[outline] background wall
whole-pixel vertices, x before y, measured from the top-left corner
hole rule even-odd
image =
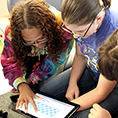
[[[8,16],[9,14],[7,7],[7,0],[0,0],[1,1],[0,4],[0,17]],[[61,6],[62,0],[44,0],[47,2],[53,5],[59,10],[61,9]],[[117,10],[118,0],[112,0],[112,4]]]
[[[7,7],[7,0],[0,0],[1,1],[0,4],[0,17],[8,16],[9,14]]]

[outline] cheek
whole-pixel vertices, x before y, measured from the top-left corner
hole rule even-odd
[[[86,38],[90,36],[95,32],[91,31],[87,33],[85,37]]]
[[[91,27],[89,31],[87,33],[85,37],[86,38],[90,36],[94,33],[95,33],[97,28],[94,26],[95,27]]]

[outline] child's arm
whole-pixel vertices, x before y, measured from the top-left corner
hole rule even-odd
[[[13,47],[11,43],[11,38],[9,26],[7,26],[5,30],[4,46],[1,56],[1,64],[3,68],[3,71],[5,78],[9,80],[9,84],[12,86],[13,86],[13,82],[18,78],[20,81],[21,82],[26,82],[25,78],[24,77],[25,71],[22,70],[22,67],[19,66],[19,68],[17,68],[17,62],[19,61],[14,60],[14,52]]]
[[[117,82],[116,81],[112,81],[108,80],[101,74],[100,75],[97,87],[96,88],[81,96],[76,99],[75,98],[72,102],[79,104],[81,106],[79,110],[79,111],[82,110],[92,107],[93,104],[95,103],[99,103],[105,99],[107,98],[107,97],[111,92],[114,88]]]

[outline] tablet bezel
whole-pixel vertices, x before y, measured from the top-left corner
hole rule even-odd
[[[35,94],[39,94],[40,97],[40,94],[46,97],[48,97],[55,100],[65,103],[69,105],[71,105],[75,107],[63,118],[70,118],[73,114],[75,112],[80,108],[80,105],[73,103],[69,101],[66,101],[55,98],[52,96],[42,92],[37,93]],[[26,112],[19,109],[21,112],[26,114],[27,115],[32,117],[37,118],[37,117],[29,113],[25,113]]]

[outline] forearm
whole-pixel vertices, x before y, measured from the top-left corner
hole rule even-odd
[[[112,81],[108,80],[101,74],[100,75],[97,87],[94,89],[83,95],[72,101],[73,102],[78,103],[76,104],[80,104],[80,106],[81,106],[79,110],[83,110],[89,108],[95,103],[99,103],[107,98],[107,97],[111,92],[114,88],[117,82],[116,81]]]
[[[99,103],[104,100],[107,96],[107,95],[100,94],[99,91],[98,93],[96,89],[93,89],[93,90],[83,95],[72,101],[73,102],[79,104],[81,106],[78,111],[79,111],[92,107],[93,104],[95,103]]]
[[[70,83],[69,81],[70,85],[72,83],[77,83],[81,77],[81,76],[83,73],[86,67],[87,62],[86,58],[82,55],[78,55],[76,54],[73,62],[71,74],[70,79]]]

